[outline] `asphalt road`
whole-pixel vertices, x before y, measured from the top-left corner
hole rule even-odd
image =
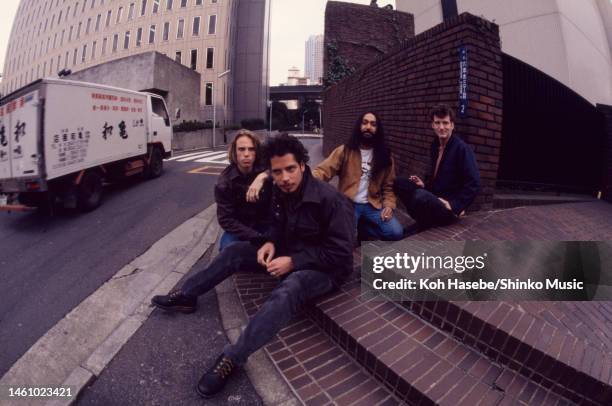
[[[53,218],[37,213],[0,213],[0,377],[4,374],[47,330],[125,265],[144,252],[154,243],[183,222],[203,210],[214,202],[213,188],[217,175],[187,173],[189,170],[211,164],[165,161],[165,172],[160,178],[144,182],[133,181],[106,186],[104,202],[97,210],[84,214],[71,210],[60,210]]]
[[[253,387],[244,370],[240,369],[232,376],[224,390],[210,399],[204,400],[195,392],[195,386],[202,375],[215,361],[228,341],[221,323],[216,295],[214,289],[199,297],[197,311],[192,314],[175,314],[156,309],[103,371],[98,378],[82,391],[77,402],[78,406],[168,405],[253,406],[262,405],[262,401]],[[192,268],[192,273],[205,267],[209,263],[210,251]]]

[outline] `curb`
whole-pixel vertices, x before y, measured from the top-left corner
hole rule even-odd
[[[73,396],[59,399],[20,399],[22,405],[37,405],[44,404],[56,406],[74,404],[83,388],[97,377],[130,338],[146,320],[153,309],[148,306],[153,295],[166,293],[184,276],[206,251],[215,243],[219,229],[216,220],[216,205],[213,204],[195,216],[189,219],[156,242],[145,252],[124,267],[53,326],[12,366],[0,380],[0,389],[12,386],[44,386],[48,387],[69,386]]]

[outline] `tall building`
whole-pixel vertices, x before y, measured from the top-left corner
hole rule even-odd
[[[5,61],[3,82],[0,88],[0,93],[7,94],[41,77],[54,76],[62,69],[69,69],[74,72],[117,59],[149,51],[157,51],[201,74],[200,93],[200,121],[212,119],[213,102],[216,106],[217,121],[238,122],[244,118],[265,118],[268,87],[269,0],[21,0],[13,25]]]
[[[528,0],[507,1],[503,0],[396,0],[396,9],[414,14],[416,35],[442,22],[445,16],[455,11],[459,13],[468,12],[495,22],[500,28],[500,34],[503,52],[523,61],[552,77],[565,85],[592,103],[612,104],[612,66],[611,57],[612,35],[612,2],[608,0],[593,0],[571,1],[545,0],[532,1]]]
[[[323,75],[323,57],[324,35],[314,35],[309,37],[305,44],[305,76],[309,78],[312,84],[321,84]]]

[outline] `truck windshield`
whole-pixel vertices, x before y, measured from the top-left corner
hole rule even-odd
[[[166,110],[165,105],[162,99],[155,97],[151,97],[152,105],[152,109],[153,113],[163,118],[166,125],[167,126],[171,125],[170,124],[169,116]]]

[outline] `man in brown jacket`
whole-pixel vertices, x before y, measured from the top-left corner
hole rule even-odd
[[[393,212],[396,207],[396,197],[393,191],[393,185],[395,177],[394,163],[389,150],[384,143],[384,132],[382,123],[375,113],[367,112],[359,117],[355,124],[352,135],[347,143],[336,148],[327,159],[320,163],[313,171],[313,177],[327,182],[337,175],[339,179],[338,190],[352,200],[355,211],[356,223],[363,226],[368,234],[376,239],[392,241],[401,239],[403,235],[403,229]]]

